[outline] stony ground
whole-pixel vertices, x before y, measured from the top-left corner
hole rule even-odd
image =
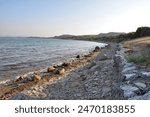
[[[106,49],[103,49],[101,54],[100,54],[94,59],[92,64],[85,66],[85,67],[72,72],[65,78],[52,85],[48,85],[46,91],[48,95],[45,99],[122,99],[121,92],[119,89],[119,78],[117,69],[114,65],[113,57],[115,54],[116,45],[115,44],[111,44],[111,46]]]
[[[102,51],[96,57],[91,60],[90,59],[91,63],[72,71],[67,75],[64,77],[59,79],[52,83],[46,83],[43,85],[36,85],[32,87],[30,87],[18,94],[14,97],[11,99],[40,99],[51,100],[51,99],[58,100],[56,99],[63,100],[76,100],[81,99],[96,100],[100,100],[98,99],[104,100],[109,99],[113,100],[117,100],[124,99],[123,94],[120,88],[120,75],[118,71],[118,67],[115,64],[113,59],[115,55],[118,48],[118,44],[114,43],[109,43],[109,46],[100,50]]]
[[[129,99],[133,100],[150,99],[150,71],[149,66],[143,66],[127,61],[126,56],[128,52],[137,52],[137,50],[132,50],[128,48],[124,48],[122,44],[113,43],[109,42],[109,46],[106,47],[100,50],[100,52],[85,56],[85,57],[78,59],[72,63],[72,67],[66,67],[65,75],[60,76],[58,75],[51,75],[46,72],[43,73],[47,75],[42,76],[40,81],[36,82],[28,82],[28,79],[26,85],[26,80],[20,83],[19,82],[15,82],[11,84],[6,86],[6,88],[2,87],[1,91],[2,90],[6,91],[5,95],[0,99],[5,99],[30,100],[38,99],[47,100],[109,100],[120,100]],[[13,86],[15,90],[11,90],[11,93],[8,93]],[[141,53],[141,46],[139,46],[138,49]],[[149,45],[148,47],[147,49],[149,49]]]

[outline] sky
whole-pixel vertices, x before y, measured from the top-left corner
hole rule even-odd
[[[80,35],[93,34],[105,33],[110,32],[129,32],[136,31],[137,27],[144,26],[150,26],[150,0],[0,0],[0,36],[42,36],[46,37],[59,35],[66,34]]]

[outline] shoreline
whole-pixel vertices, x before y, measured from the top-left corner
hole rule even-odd
[[[115,54],[118,49],[118,45],[119,44],[110,42],[108,46],[104,48],[100,49],[100,51],[94,56],[89,57],[86,55],[85,59],[82,59],[85,61],[78,61],[78,62],[74,64],[79,66],[74,69],[74,68],[64,75],[56,78],[56,76],[50,78],[50,80],[47,76],[44,83],[39,82],[35,85],[24,89],[24,90],[19,92],[18,94],[11,98],[9,99],[18,100],[69,100],[90,100],[88,99],[96,100],[94,99],[103,100],[107,99],[112,100],[120,100],[125,99],[121,90],[120,89],[120,82],[121,84],[120,78],[118,72],[118,67],[115,66],[113,58]]]
[[[65,75],[69,74],[69,72],[80,67],[85,66],[83,65],[88,64],[92,61],[89,60],[91,59],[99,52],[99,48],[97,51],[96,49],[91,52],[82,56],[80,55],[75,59],[67,63],[68,62],[65,62],[60,65],[59,65],[54,66],[56,70],[57,68],[56,72],[55,70],[51,72],[52,71],[46,71],[46,68],[42,70],[33,72],[30,74],[26,74],[21,76],[14,80],[11,80],[3,84],[0,84],[1,93],[0,95],[0,99],[10,99],[17,94],[24,90],[29,86],[33,86],[40,83],[43,84],[51,79],[56,80],[60,78],[58,77],[63,77]],[[64,69],[65,67],[65,69],[64,73],[58,73],[60,72],[59,70]],[[39,81],[38,78],[35,78],[34,79],[35,75],[38,77],[39,75]],[[52,77],[57,77],[53,79]],[[47,76],[50,75],[52,76]],[[47,78],[50,77],[52,78]],[[67,68],[68,67],[70,68]]]
[[[24,100],[118,100],[139,99],[148,99],[142,97],[147,91],[147,89],[142,89],[136,85],[145,87],[149,84],[143,82],[148,79],[137,79],[133,79],[133,73],[125,74],[122,72],[125,65],[126,66],[130,68],[132,63],[128,63],[124,58],[126,53],[129,50],[122,48],[121,43],[111,42],[104,42],[108,44],[105,48],[99,48],[92,51],[87,54],[81,56],[81,55],[77,56],[76,59],[62,63],[61,65],[51,66],[46,70],[42,72],[36,72],[28,76],[21,76],[17,81],[9,83],[4,88],[0,89],[6,91],[5,95],[0,94],[0,99]],[[129,80],[125,80],[126,77]],[[98,42],[100,41],[95,41]]]

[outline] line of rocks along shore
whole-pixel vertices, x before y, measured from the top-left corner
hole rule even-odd
[[[119,46],[120,50],[118,51],[117,52],[114,58],[114,60],[119,69],[120,77],[122,79],[122,83],[121,83],[120,87],[123,92],[125,98],[131,100],[146,100],[150,99],[150,71],[145,70],[143,69],[139,69],[136,64],[132,63],[129,63],[125,58],[125,53],[129,50],[126,48],[122,48],[124,47],[120,44]]]
[[[86,55],[82,56],[78,55],[74,61],[68,63],[64,63],[59,66],[51,66],[42,72],[36,72],[33,74],[29,74],[29,76],[22,76],[15,81],[9,84],[9,83],[5,86],[7,90],[4,96],[0,95],[1,99],[14,99],[18,100],[23,99],[32,99],[30,100],[39,99],[49,100],[54,99],[54,100],[58,99],[62,100],[66,99],[68,100],[77,99],[103,99],[101,100],[108,99],[114,100],[133,99],[150,99],[150,72],[148,71],[138,69],[136,65],[132,63],[130,63],[126,60],[124,55],[127,50],[120,44],[108,42],[108,46],[104,48],[100,49],[98,48]]]
[[[95,47],[95,49],[87,54],[82,56],[78,55],[75,57],[77,58],[69,62],[65,62],[59,65],[55,65],[51,66],[44,70],[31,73],[20,76],[17,79],[9,81],[4,84],[1,84],[0,87],[1,92],[0,93],[0,99],[10,99],[17,94],[25,90],[27,90],[31,87],[40,86],[42,87],[45,84],[49,84],[53,83],[59,79],[60,79],[67,75],[71,71],[73,70],[91,63],[91,59],[96,56],[100,52],[100,48],[99,47]]]
[[[113,58],[114,58],[115,54],[118,49],[117,43],[109,43],[109,46],[106,47],[99,50],[101,51],[97,52],[96,51],[96,55],[89,58],[87,58],[89,55],[84,59],[84,65],[82,64],[76,69],[71,70],[70,72],[62,77],[57,78],[54,82],[50,82],[51,80],[47,82],[44,83],[44,85],[38,84],[31,87],[22,91],[16,95],[12,98],[10,99],[37,99],[52,100],[56,100],[58,99],[63,100],[68,99],[66,100],[90,99],[94,100],[95,99],[108,99],[119,100],[124,99],[122,91],[120,88],[120,79],[118,71],[118,67],[115,66]],[[77,58],[80,58],[80,64],[82,59],[81,59],[79,55]],[[78,62],[74,65],[78,65],[79,63]],[[52,77],[49,79],[53,79]]]

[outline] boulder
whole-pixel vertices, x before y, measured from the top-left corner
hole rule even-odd
[[[131,80],[137,78],[137,75],[134,73],[130,74],[125,74],[123,75],[125,80]]]
[[[41,77],[37,75],[34,75],[33,78],[34,81],[38,81],[41,80]]]
[[[67,67],[71,64],[69,63],[67,63],[65,61],[62,65],[63,67]]]
[[[66,72],[64,68],[62,68],[62,69],[58,71],[59,76],[60,75],[64,75]]]
[[[150,90],[149,92],[144,94],[145,95],[140,96],[136,96],[128,99],[131,100],[150,100]]]
[[[124,91],[124,97],[129,99],[130,98],[136,96],[136,93],[131,91]]]
[[[130,66],[132,67],[128,67],[124,69],[123,69],[122,73],[126,73],[136,70],[136,67],[134,66]]]
[[[136,86],[143,89],[146,88],[146,84],[145,83],[137,82],[133,84],[137,85]]]
[[[141,72],[140,75],[142,77],[150,78],[150,72]]]
[[[140,89],[136,87],[131,85],[121,85],[120,88],[124,91],[125,91],[138,92],[139,90]]]
[[[75,57],[79,59],[80,57],[80,55],[78,55]]]
[[[52,72],[56,69],[52,66],[51,66],[47,68],[47,72]]]
[[[100,51],[100,47],[98,46],[96,46],[94,50],[94,52],[96,52]]]
[[[122,89],[124,93],[124,97],[126,98],[130,98],[136,96],[136,92],[139,92],[140,90],[140,89],[134,86],[130,85],[121,85],[120,88]]]
[[[124,69],[128,68],[133,66],[133,64],[131,63],[126,63],[123,68]]]

